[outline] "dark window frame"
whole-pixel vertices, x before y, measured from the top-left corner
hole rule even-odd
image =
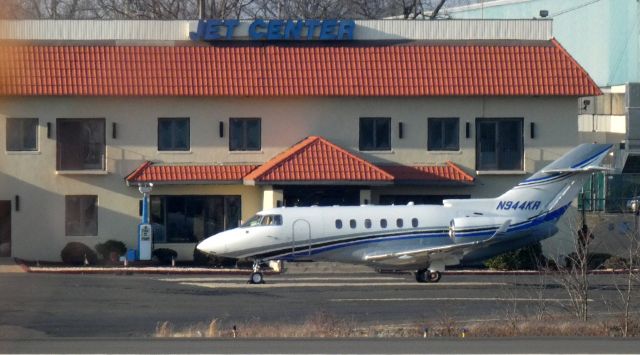
[[[404,222],[402,218],[397,218],[396,221],[396,226],[399,228],[403,228]]]
[[[7,117],[6,120],[5,134],[6,138],[6,152],[33,152],[39,150],[39,128],[39,118],[31,117]],[[21,134],[19,138],[9,134],[17,131],[15,130],[19,129]],[[26,123],[33,123],[34,120],[36,125],[32,127],[30,126],[28,128]],[[29,133],[33,133],[33,137],[29,137],[25,136],[25,132]],[[29,141],[33,141],[34,146],[32,147],[27,146]],[[30,129],[33,128],[33,132],[27,131],[27,129]]]
[[[476,171],[524,171],[524,117],[478,117],[476,120]],[[494,141],[492,147],[495,153],[495,163],[483,163],[481,157],[483,145],[492,145],[482,138],[483,136],[482,130],[485,125],[495,125],[492,132]],[[515,139],[519,148],[519,152],[508,152],[505,147],[510,143],[504,140]],[[514,123],[518,124],[519,135],[513,135],[510,128],[505,126]],[[516,164],[506,158],[510,155],[517,155],[519,159]],[[508,137],[502,140],[501,137]]]
[[[336,229],[342,229],[343,225],[342,220],[338,219],[335,220],[335,225]]]
[[[150,201],[150,218],[153,230],[154,243],[168,244],[183,243],[196,243],[205,238],[222,231],[241,226],[240,220],[242,216],[242,200],[241,195],[152,195]],[[205,232],[201,236],[195,232]],[[201,209],[196,208],[199,204]]]
[[[229,120],[229,140],[228,138],[229,151],[262,151],[262,123],[261,125],[262,118],[258,117],[231,117]],[[250,139],[249,124],[251,122],[257,122],[258,134],[256,147],[249,146]],[[236,128],[235,122],[241,122],[241,132],[237,133],[235,130]],[[240,138],[237,139],[238,142],[236,147],[236,138],[234,138],[236,134],[240,134]]]
[[[190,151],[191,147],[190,146],[191,135],[190,134],[190,117],[158,117],[157,126],[157,151]],[[186,139],[183,138],[185,142],[186,146],[180,146],[179,141],[181,140],[178,136],[178,131],[176,128],[177,122],[186,122]],[[162,130],[164,126],[160,122],[170,122],[169,140],[171,140],[167,146],[164,146],[164,141],[161,137],[163,132]]]
[[[392,146],[391,141],[391,117],[360,117],[359,122],[359,151],[390,151]],[[386,131],[385,138],[386,142],[380,142],[380,137],[378,133],[380,123],[386,124]],[[369,128],[371,132],[371,136],[366,135],[367,131],[364,126],[367,124],[372,124],[372,127]],[[364,141],[368,139],[372,140],[370,142]]]
[[[71,237],[84,236],[98,236],[99,219],[98,208],[99,208],[97,195],[65,195],[65,236]],[[71,222],[70,218],[74,212],[79,212],[78,216],[72,216],[80,218]],[[92,208],[89,214],[84,213],[88,210],[88,206]],[[91,199],[90,203],[85,203],[88,201],[82,201],[82,199]],[[87,217],[88,217],[96,221],[87,220]]]
[[[460,121],[459,117],[430,117],[428,120],[427,149],[429,151],[460,151]],[[453,123],[455,125],[453,137],[455,137],[455,142],[446,142],[448,125]],[[435,140],[433,134],[437,134],[441,139],[439,142]],[[435,132],[437,129],[439,132]]]
[[[412,218],[411,223],[411,224],[413,228],[417,228],[419,226],[419,222],[418,218]]]
[[[56,171],[102,171],[106,170],[106,118],[56,118]],[[70,132],[75,134],[70,134],[74,139],[70,142],[63,142],[64,138],[70,133],[65,131],[67,125],[71,127],[75,124],[86,124],[86,123],[98,124],[102,131],[99,135],[101,142],[93,142],[90,140],[87,142],[80,142],[82,137],[78,137],[78,132]],[[66,155],[75,156],[73,155],[84,157],[85,160],[80,161],[74,161],[73,158],[65,158]],[[86,160],[89,155],[100,154],[98,164],[98,159],[90,160]],[[86,152],[80,150],[79,148],[86,148]],[[95,151],[95,147],[101,148]],[[98,138],[97,134],[96,136],[90,138]],[[82,133],[86,132],[83,128]],[[77,164],[82,166],[73,166]]]
[[[387,228],[388,224],[388,223],[386,219],[381,219],[380,222],[380,227],[383,228]]]

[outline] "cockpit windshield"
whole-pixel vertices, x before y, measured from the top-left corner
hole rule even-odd
[[[260,226],[265,226],[282,225],[282,215],[255,215],[241,225],[241,228],[244,228]]]

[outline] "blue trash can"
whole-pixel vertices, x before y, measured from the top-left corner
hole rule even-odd
[[[132,249],[129,249],[126,254],[127,261],[136,261],[136,250]]]

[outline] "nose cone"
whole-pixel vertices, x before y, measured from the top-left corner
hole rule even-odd
[[[226,243],[223,236],[219,233],[204,240],[195,247],[200,251],[207,254],[215,254],[220,255],[226,253],[227,249],[226,247]]]

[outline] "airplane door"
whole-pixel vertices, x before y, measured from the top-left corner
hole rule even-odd
[[[311,239],[311,230],[310,223],[306,220],[302,219],[298,219],[293,222],[292,229],[292,253],[294,257],[308,256],[310,255]]]

